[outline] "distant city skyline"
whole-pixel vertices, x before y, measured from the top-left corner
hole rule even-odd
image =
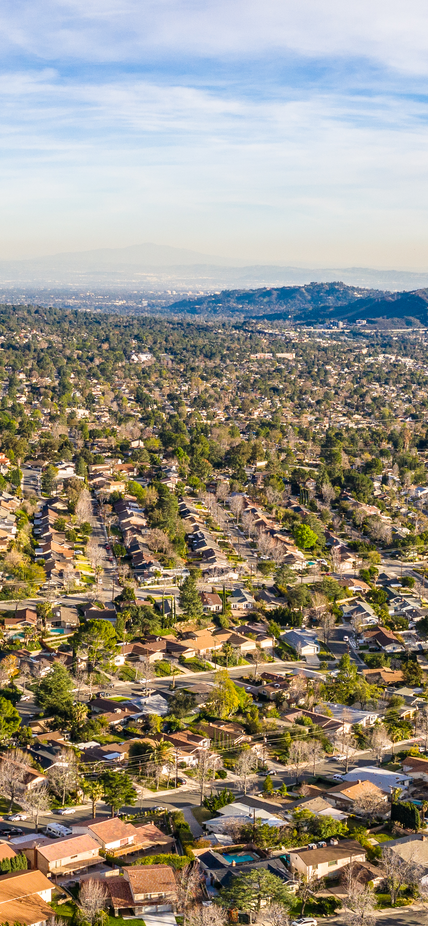
[[[333,0],[211,0],[13,0],[4,0],[1,11],[2,53],[0,89],[2,127],[0,185],[0,260],[22,259],[73,251],[125,247],[146,242],[192,250],[250,264],[428,270],[428,111],[426,85],[428,66],[428,10],[420,0],[343,3]]]

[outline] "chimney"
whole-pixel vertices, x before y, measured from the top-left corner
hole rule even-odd
[[[234,860],[232,860],[232,867],[236,867],[236,861]]]

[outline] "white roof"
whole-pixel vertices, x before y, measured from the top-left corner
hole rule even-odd
[[[385,769],[374,767],[357,767],[343,776],[345,781],[369,780],[380,788],[386,791],[402,786],[410,782],[410,778],[404,774],[395,773]]]
[[[322,816],[331,817],[337,821],[341,821],[346,820],[349,814],[343,813],[336,808],[330,807],[332,808],[327,808],[319,812],[317,816]]]

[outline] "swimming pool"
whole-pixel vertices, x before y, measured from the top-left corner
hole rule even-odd
[[[223,857],[225,860],[231,864],[234,862],[237,863],[250,862],[255,860],[255,856],[250,854],[238,854],[230,855],[224,854]]]

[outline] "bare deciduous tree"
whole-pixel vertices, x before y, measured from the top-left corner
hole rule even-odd
[[[289,752],[289,761],[295,772],[296,782],[298,784],[300,769],[309,763],[308,743],[302,740],[297,740],[292,743]]]
[[[186,909],[184,920],[184,926],[225,926],[227,919],[227,915],[225,910],[218,906],[213,904],[207,907],[201,904],[192,906]]]
[[[105,553],[103,549],[95,538],[91,538],[86,549],[86,555],[90,564],[96,573],[101,571],[105,562]]]
[[[321,490],[322,497],[324,502],[329,506],[331,502],[336,497],[336,493],[331,483],[327,482],[322,485]]]
[[[290,684],[289,690],[290,700],[291,703],[298,703],[301,698],[305,695],[307,688],[307,679],[304,675],[296,674],[293,678]]]
[[[297,894],[302,903],[302,908],[301,912],[303,917],[306,906],[311,897],[313,897],[317,889],[319,889],[321,885],[320,879],[313,875],[308,876],[304,875],[299,875],[299,885],[297,890]]]
[[[336,622],[334,615],[330,611],[326,609],[321,612],[319,619],[319,621],[322,639],[325,645],[328,646],[330,641],[333,630],[335,626]]]
[[[81,882],[79,894],[79,904],[85,920],[89,922],[91,926],[95,926],[100,917],[101,912],[106,908],[108,901],[108,893],[106,885],[99,879],[91,879]]]
[[[363,885],[355,880],[348,892],[344,914],[347,923],[351,926],[373,926],[376,919],[376,897],[371,887]]]
[[[139,678],[144,681],[144,692],[145,696],[148,696],[149,684],[155,677],[155,672],[153,667],[148,657],[145,657],[137,663],[135,669],[135,673],[136,682]]]
[[[229,503],[230,508],[235,517],[238,523],[244,507],[244,501],[242,495],[235,495],[230,498]]]
[[[380,862],[380,867],[383,873],[386,886],[391,898],[391,906],[395,905],[400,889],[407,884],[413,884],[418,881],[419,869],[412,857],[406,859],[392,849],[388,848],[384,848]]]
[[[78,771],[76,758],[74,752],[69,749],[63,749],[57,759],[54,765],[49,768],[47,773],[51,788],[53,789],[64,805],[67,795],[77,788],[78,776]]]
[[[21,750],[17,749],[10,751],[4,755],[0,768],[0,791],[10,802],[8,812],[11,812],[15,799],[23,793],[27,769],[33,768],[28,754]]]
[[[216,497],[220,502],[224,502],[227,498],[229,494],[229,488],[227,484],[222,482],[219,482],[216,489]]]
[[[422,705],[417,714],[416,721],[416,730],[423,735],[424,741],[425,751],[428,751],[428,704]]]
[[[202,879],[201,872],[197,864],[188,864],[177,876],[177,899],[179,912],[186,915],[186,911],[196,903],[200,899]]]
[[[325,754],[325,752],[320,742],[317,739],[313,738],[307,743],[308,759],[312,764],[313,774],[315,777],[316,768],[317,764],[321,761]]]
[[[173,552],[173,548],[167,535],[161,529],[153,528],[148,533],[145,538],[148,545],[151,550],[169,555]]]
[[[37,785],[30,790],[28,790],[21,802],[24,809],[26,811],[31,815],[35,825],[36,831],[38,832],[39,817],[50,810],[50,802],[48,786],[44,783],[42,783]]]
[[[246,795],[249,778],[253,775],[257,766],[257,759],[251,749],[247,748],[242,750],[237,761],[235,770],[241,781],[245,796]]]
[[[92,524],[93,518],[93,513],[90,492],[84,487],[79,496],[76,506],[75,514],[79,524],[86,521]]]
[[[274,902],[263,908],[257,918],[257,923],[264,924],[264,926],[289,926],[290,920],[289,914],[287,910],[283,905]]]
[[[385,543],[390,543],[392,536],[392,529],[391,524],[378,517],[372,517],[367,520],[367,525],[370,535],[373,539],[381,541]]]
[[[202,806],[205,794],[205,788],[207,781],[213,777],[214,773],[221,765],[221,761],[218,754],[204,749],[199,750],[198,759],[195,771],[195,778],[199,785],[200,795],[200,805]]]
[[[371,739],[371,745],[374,753],[375,753],[378,765],[380,764],[384,750],[384,749],[392,746],[392,742],[389,737],[386,729],[383,724],[376,724],[372,730]]]

